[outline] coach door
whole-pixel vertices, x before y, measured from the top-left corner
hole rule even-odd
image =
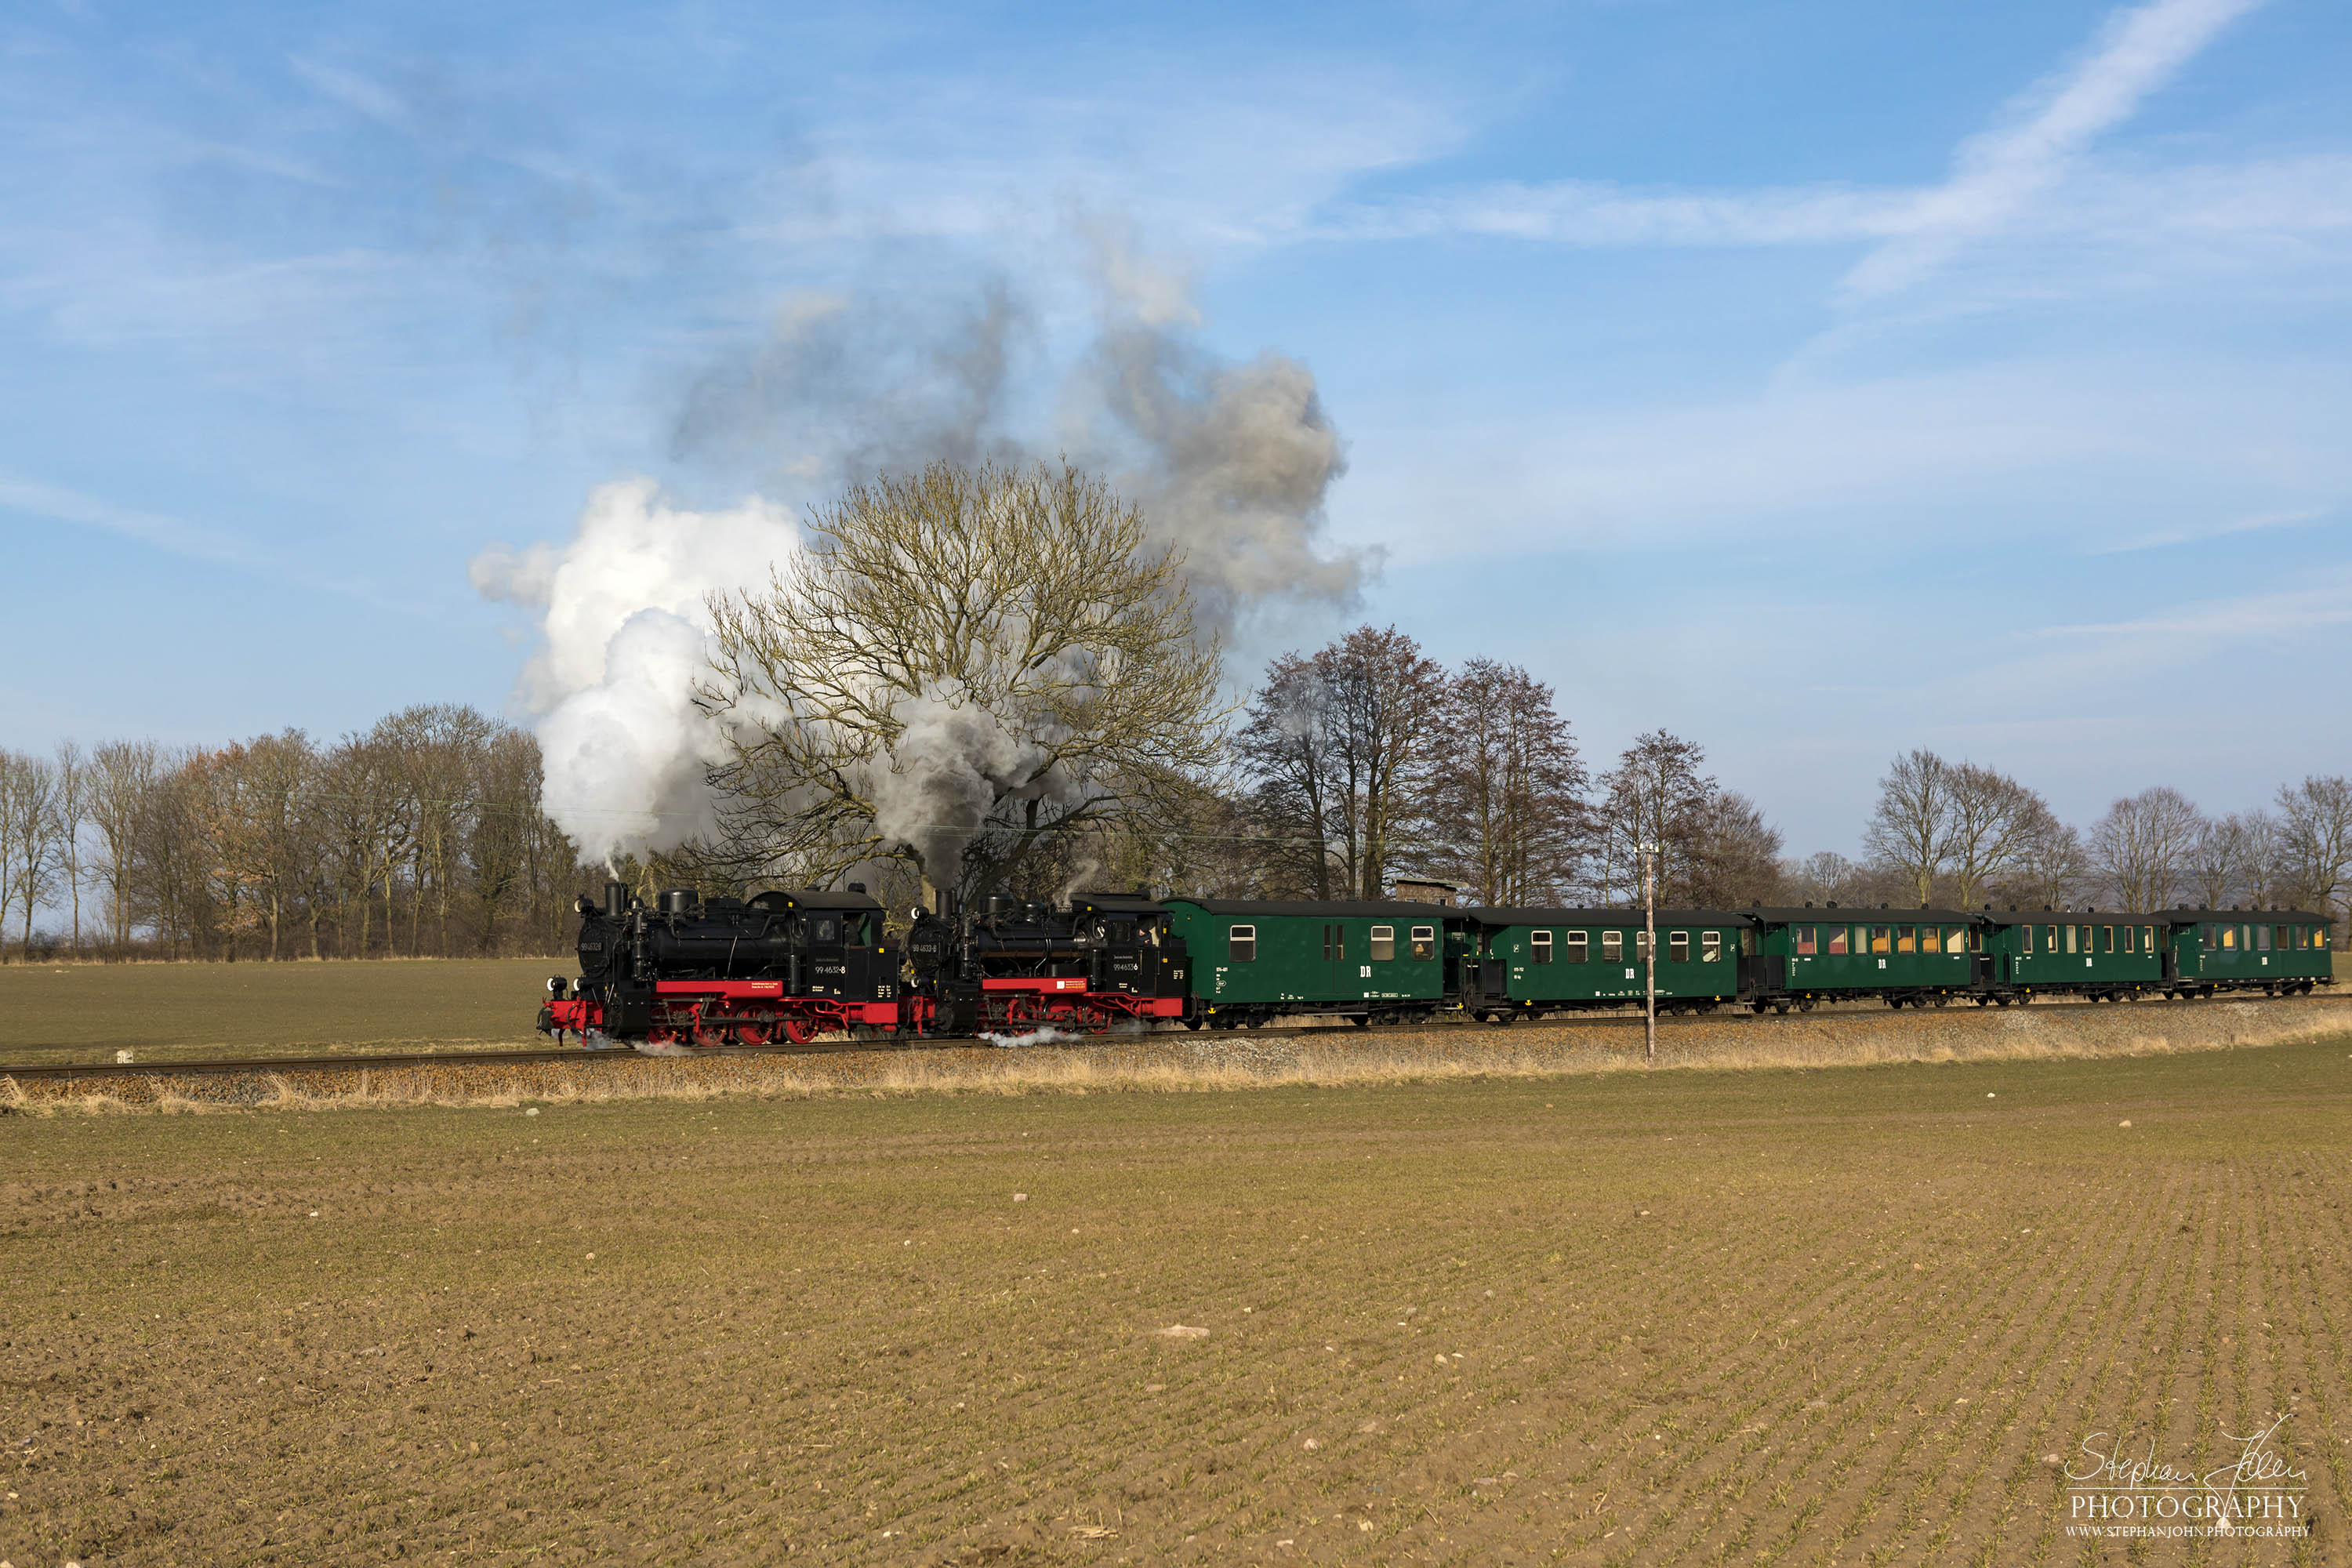
[[[1326,922],[1321,930],[1326,997],[1356,996],[1360,989],[1355,983],[1352,970],[1348,968],[1347,936],[1344,922]]]

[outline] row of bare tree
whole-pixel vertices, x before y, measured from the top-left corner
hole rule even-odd
[[[2034,908],[2087,904],[2143,912],[2173,906],[2284,908],[2343,916],[2352,894],[2352,780],[2317,775],[2278,788],[2271,808],[2210,817],[2177,789],[2159,785],[2117,800],[2086,832],[2061,820],[2039,792],[1994,769],[1916,750],[1895,760],[1880,784],[1880,797],[1863,839],[1869,858],[1859,863],[1829,852],[1785,868],[1789,897],[1847,904],[1905,903],[1973,908],[1981,903]]]
[[[565,915],[584,878],[572,847],[540,810],[541,755],[532,736],[460,706],[415,706],[323,748],[296,730],[216,748],[164,749],[149,741],[113,742],[87,752],[68,743],[50,758],[0,751],[0,909],[17,955],[47,958],[60,953],[233,959],[413,956],[562,951],[572,935]]]
[[[1265,897],[1375,898],[1400,874],[1452,883],[1468,900],[1487,905],[1618,902],[1638,896],[1638,847],[1659,845],[1661,898],[1684,904],[1748,903],[1778,893],[1780,838],[1753,804],[1703,772],[1704,750],[1662,730],[1642,737],[1596,778],[1586,766],[1551,689],[1518,667],[1477,658],[1451,672],[1427,658],[1406,634],[1364,626],[1310,656],[1286,656],[1271,665],[1235,736],[1234,844],[1252,851],[1230,858],[1223,891]]]

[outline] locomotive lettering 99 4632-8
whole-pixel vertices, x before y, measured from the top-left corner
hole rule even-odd
[[[1057,907],[991,898],[973,911],[940,916],[918,910],[903,942],[886,934],[883,908],[856,883],[846,892],[770,890],[741,900],[667,889],[648,908],[614,882],[602,904],[582,898],[578,982],[554,977],[538,1026],[550,1035],[577,1034],[589,1044],[760,1046],[845,1031],[916,1038],[1046,1028],[1098,1034],[1125,1021],[1181,1016],[1188,967],[1164,910],[1147,899],[1087,895]]]

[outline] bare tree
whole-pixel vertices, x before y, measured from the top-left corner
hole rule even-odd
[[[1988,882],[2009,872],[2028,844],[2034,825],[2051,815],[2046,802],[2036,792],[1992,768],[1967,762],[1945,768],[1943,782],[1948,816],[1944,842],[1944,863],[1954,905],[1964,910],[1975,906]]]
[[[2176,790],[2158,785],[2116,801],[2092,829],[2086,846],[2092,868],[2121,909],[2138,913],[2170,907],[2184,862],[2188,862],[2204,823],[2196,806]]]
[[[138,828],[159,771],[158,750],[152,742],[115,742],[99,745],[91,754],[88,800],[89,820],[98,836],[99,864],[93,868],[108,898],[109,942],[117,958],[124,955],[130,944],[136,900]]]
[[[2232,814],[2216,818],[2200,818],[2183,864],[2184,881],[2199,908],[2230,908],[2241,900],[2253,847],[2248,823],[2243,816]]]
[[[1778,903],[1783,896],[1779,858],[1783,836],[1767,823],[1759,808],[1744,795],[1729,791],[1715,791],[1698,812],[1683,896],[1694,906],[1730,909],[1759,903]]]
[[[1433,773],[1431,810],[1433,870],[1468,887],[1475,902],[1487,905],[1523,905],[1561,901],[1578,875],[1586,829],[1582,799],[1590,783],[1566,721],[1558,713],[1553,691],[1519,667],[1475,658],[1445,683],[1434,718],[1441,739]]]
[[[1880,781],[1880,797],[1864,837],[1864,845],[1877,858],[1903,873],[1919,908],[1931,903],[1936,881],[1951,856],[1953,829],[1952,769],[1933,752],[1918,748],[1895,759]]]
[[[1719,788],[1715,779],[1697,771],[1706,759],[1703,747],[1661,730],[1641,736],[1621,754],[1617,766],[1600,778],[1593,891],[1602,904],[1636,893],[1639,847],[1647,842],[1659,845],[1657,898],[1664,904],[1688,900],[1710,806]]]
[[[1150,811],[1159,782],[1207,770],[1219,756],[1216,650],[1198,640],[1177,554],[1150,544],[1141,515],[1097,479],[1073,468],[967,468],[941,462],[913,477],[882,477],[814,516],[814,545],[779,570],[768,588],[713,602],[720,668],[706,700],[731,730],[734,755],[714,776],[725,794],[716,860],[829,878],[861,861],[900,858],[920,872],[925,888],[1009,878],[1042,838],[1119,812]],[[983,864],[967,868],[967,852],[986,828],[997,830]]]
[[[1252,698],[1232,742],[1235,761],[1250,785],[1249,803],[1263,868],[1277,890],[1300,892],[1320,900],[1329,900],[1336,859],[1333,847],[1339,818],[1337,744],[1329,694],[1314,659],[1286,654],[1269,664],[1263,685]]]
[[[35,914],[54,889],[59,861],[59,823],[57,769],[48,759],[0,751],[0,918],[12,907],[22,911],[20,950],[30,957]]]
[[[2074,900],[2088,873],[2088,861],[2079,833],[2038,801],[2021,827],[2018,849],[1999,887],[2008,899],[2026,908],[2065,908]]]
[[[2352,940],[2352,781],[2341,775],[2310,775],[2297,784],[2281,786],[2277,797],[2280,836],[2296,904],[2318,913],[2335,912],[2342,916],[2336,928],[2339,944]]]
[[[56,812],[58,827],[58,867],[68,900],[71,951],[79,958],[83,943],[79,901],[89,873],[84,831],[89,816],[90,763],[78,744],[68,742],[59,744],[55,757],[58,781]]]
[[[1382,629],[1364,626],[1318,653],[1315,662],[1329,708],[1333,752],[1338,852],[1351,895],[1371,900],[1382,897],[1388,874],[1423,848],[1425,790],[1434,760],[1434,722],[1440,703],[1442,669],[1421,654],[1418,645],[1393,626]]]

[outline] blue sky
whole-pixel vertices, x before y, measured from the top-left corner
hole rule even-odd
[[[1024,312],[1006,426],[1050,440],[1055,387],[1099,315],[1106,226],[1184,284],[1206,346],[1239,360],[1275,348],[1311,367],[1350,465],[1328,498],[1330,539],[1386,552],[1360,615],[1404,626],[1439,657],[1517,659],[1549,682],[1597,759],[1657,724],[1689,735],[1787,831],[1790,850],[1853,849],[1885,760],[1916,744],[2009,767],[2083,821],[2116,795],[2170,782],[2217,811],[2259,804],[2281,779],[2347,767],[2352,620],[2352,10],[2314,0],[1910,6],[1632,0],[1561,6],[1071,8],[121,5],[31,2],[0,23],[0,509],[16,600],[16,668],[0,690],[0,744],[132,735],[212,742],[294,724],[328,737],[416,700],[505,706],[530,650],[525,619],[473,594],[466,563],[488,542],[563,539],[593,485],[646,473],[687,505],[823,494],[791,452],[685,436],[694,390],[811,295],[851,290],[918,342],[999,286]],[[1309,644],[1345,624],[1337,614],[1285,627]]]

